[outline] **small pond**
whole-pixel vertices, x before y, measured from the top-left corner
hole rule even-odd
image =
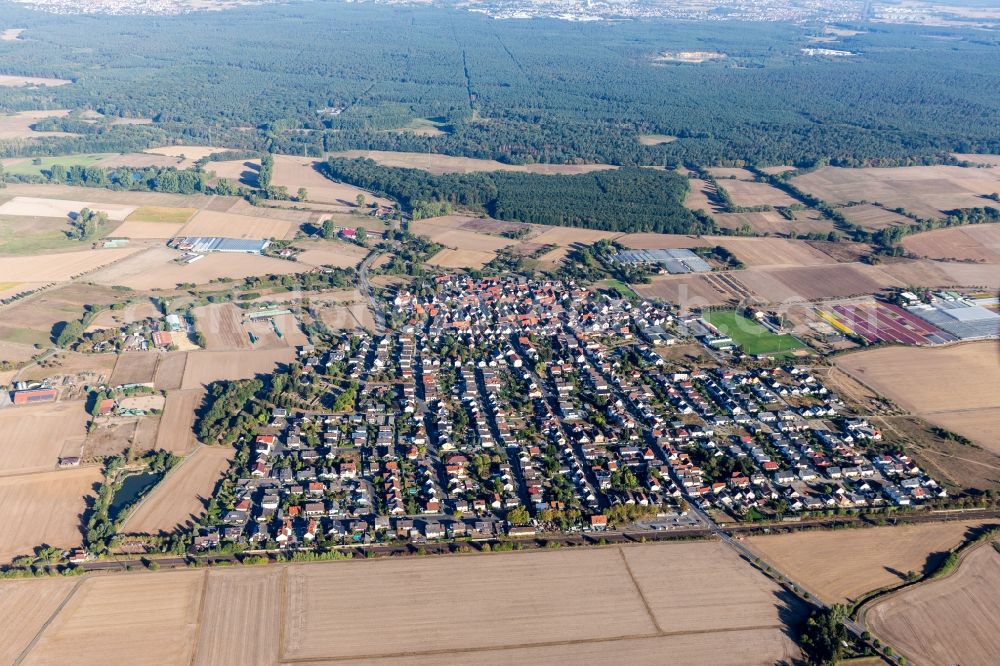
[[[109,515],[112,520],[116,520],[120,513],[143,496],[162,478],[163,474],[144,472],[126,477],[112,499],[109,509]]]

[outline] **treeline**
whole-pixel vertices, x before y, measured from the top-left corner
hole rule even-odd
[[[199,416],[195,426],[195,431],[200,441],[211,444],[219,443],[232,445],[240,436],[253,430],[258,424],[250,410],[252,401],[264,389],[264,382],[258,379],[250,379],[238,381],[214,383],[205,397],[209,407]]]
[[[258,151],[319,155],[325,150],[358,149],[410,150],[492,158],[511,163],[592,161],[624,165],[669,165],[688,161],[712,163],[806,164],[821,157],[843,166],[902,164],[947,159],[947,153],[1000,151],[1000,101],[995,39],[961,28],[886,25],[839,41],[857,55],[847,59],[809,58],[798,52],[811,28],[785,23],[635,21],[631,22],[497,21],[473,13],[438,7],[406,7],[367,3],[298,3],[292,12],[280,5],[141,21],[128,17],[52,16],[5,5],[6,23],[28,27],[27,38],[0,43],[4,73],[68,78],[74,83],[57,87],[0,87],[0,108],[13,111],[52,108],[89,108],[111,117],[148,117],[157,123],[152,127],[48,121],[45,126],[78,129],[82,136],[36,138],[0,150],[2,156],[108,151],[127,152],[151,145],[151,136]],[[719,50],[727,59],[695,66],[654,62],[664,43],[676,49]],[[432,135],[400,131],[416,119],[433,119],[444,133]],[[658,146],[640,145],[637,134],[670,134],[679,140]],[[101,48],[79,48],[80,34]]]
[[[550,225],[568,226],[631,232],[650,231],[669,233],[691,233],[701,230],[701,222],[682,205],[687,188],[687,179],[673,172],[640,168],[626,168],[575,175],[545,175],[503,172],[486,172],[436,175],[422,170],[384,167],[369,159],[330,158],[320,169],[331,179],[352,184],[395,199],[417,218],[445,214],[456,208],[485,212],[494,218]]]
[[[40,175],[19,175],[7,174],[6,179],[10,182],[41,182],[100,188],[123,191],[151,191],[169,193],[189,194],[202,193],[235,194],[237,190],[223,178],[215,188],[208,186],[209,174],[199,170],[179,170],[173,167],[125,167],[105,168],[90,166],[52,164],[48,169],[42,169]]]

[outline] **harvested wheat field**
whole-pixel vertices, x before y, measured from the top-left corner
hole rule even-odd
[[[981,446],[1000,454],[1000,442],[995,438],[996,426],[995,417],[1000,404],[1000,359],[995,342],[982,341],[936,348],[888,347],[843,355],[837,358],[837,365],[863,383],[906,409],[930,421],[976,440]],[[982,438],[991,428],[994,435]]]
[[[89,418],[83,402],[74,401],[14,407],[0,410],[0,476],[9,474],[48,470],[54,469],[60,456],[79,456],[87,432],[86,425]]]
[[[571,227],[558,227],[554,226],[548,228],[540,234],[531,238],[532,242],[544,245],[549,244],[565,246],[575,243],[591,244],[601,239],[615,239],[622,235],[622,233]]]
[[[178,234],[182,236],[222,237],[241,239],[284,239],[288,237],[294,226],[292,222],[285,220],[202,210],[195,215],[188,224],[184,226]]]
[[[1000,224],[985,224],[941,229],[904,237],[902,245],[907,251],[919,256],[934,259],[1000,263]]]
[[[111,386],[152,383],[159,358],[159,354],[152,352],[127,352],[119,355],[109,382]]]
[[[228,468],[235,452],[234,448],[221,446],[201,446],[177,466],[142,500],[125,521],[121,531],[130,534],[150,534],[169,533],[192,522],[203,514],[218,482]]]
[[[187,352],[170,352],[161,355],[161,359],[156,369],[153,381],[155,389],[166,391],[179,389],[182,382],[184,369],[186,364],[187,356]]]
[[[0,281],[45,282],[65,282],[103,267],[111,265],[137,253],[140,248],[120,248],[118,249],[90,249],[74,252],[66,252],[20,257],[0,257]]]
[[[215,153],[225,151],[225,148],[202,146],[178,145],[146,149],[144,152],[152,154],[182,159],[177,165],[179,169],[186,169],[194,167],[196,162]]]
[[[492,171],[505,171],[551,175],[571,175],[618,168],[614,166],[601,164],[546,164],[512,165],[492,160],[450,156],[431,153],[353,150],[333,154],[350,158],[367,158],[385,166],[391,167],[420,169],[435,174],[487,172]]]
[[[1000,166],[1000,155],[992,154],[984,154],[955,153],[951,154],[958,160],[967,161],[973,164],[989,166],[991,167]]]
[[[200,388],[215,381],[226,380],[249,379],[258,374],[271,374],[278,364],[292,362],[295,357],[295,350],[290,348],[272,350],[224,352],[226,351],[197,351],[189,353],[181,388],[188,389]]]
[[[81,518],[86,508],[86,498],[94,497],[94,487],[104,478],[99,467],[82,467],[74,469],[0,477],[0,523],[6,526],[3,538],[0,542],[0,562],[8,562],[14,557],[32,552],[34,548],[43,543],[65,549],[80,546],[82,542]]]
[[[716,541],[586,550],[531,552],[399,561],[356,561],[331,565],[301,565],[288,568],[288,611],[285,620],[285,659],[320,659],[416,657],[448,653],[462,661],[461,652],[489,649],[518,649],[548,644],[642,638],[716,630],[762,629],[773,637],[788,609],[777,588]],[[463,619],[460,632],[420,612],[430,598],[435,598],[447,588],[451,612]],[[760,659],[769,663],[795,647],[785,637],[770,643]],[[691,586],[699,585],[698,603],[692,603],[691,587],[674,584],[692,570]],[[394,629],[375,638],[367,628],[384,623]],[[725,643],[727,633],[717,633],[714,638]],[[362,597],[370,603],[356,604]]]
[[[199,621],[202,588],[206,578],[205,571],[176,571],[143,576],[115,575],[88,578],[82,582],[30,650],[23,664],[70,663],[80,665],[125,664],[159,666],[165,664],[189,664]]]
[[[368,254],[368,250],[355,244],[332,240],[304,240],[296,242],[294,247],[304,250],[295,257],[298,263],[314,266],[330,266],[342,268],[349,268],[357,266],[364,258]]]
[[[14,664],[21,652],[27,647],[64,600],[80,581],[69,578],[52,577],[34,580],[6,581],[0,584],[0,624],[3,628],[3,637],[0,641],[0,664]]]
[[[359,194],[363,195],[367,204],[374,204],[392,206],[392,202],[359,188],[330,180],[316,169],[317,161],[313,158],[282,155],[274,155],[274,171],[271,184],[278,186],[286,186],[290,194],[295,194],[300,187],[306,187],[308,196],[307,201],[314,202],[336,204],[352,207],[356,207],[356,199]]]
[[[748,537],[747,545],[768,563],[790,576],[827,603],[843,602],[856,599],[868,592],[903,582],[907,572],[925,573],[934,569],[949,550],[963,542],[971,529],[984,525],[983,521],[952,521],[947,522],[887,527],[802,531],[784,534]]]
[[[426,263],[430,265],[448,269],[459,268],[480,269],[496,257],[495,253],[487,251],[465,250],[455,250],[446,248],[441,250],[433,256],[428,259]]]
[[[66,218],[76,214],[84,208],[106,213],[110,221],[124,221],[133,211],[135,207],[124,205],[87,202],[70,200],[16,196],[0,206],[0,215],[36,217]]]
[[[205,393],[201,388],[192,390],[170,391],[166,394],[166,400],[156,440],[155,448],[169,451],[178,455],[185,455],[194,450],[198,443],[194,433],[194,426],[196,415],[196,411],[202,404]]]
[[[12,363],[22,363],[30,360],[40,352],[31,345],[4,342],[0,341],[0,362],[4,361]]]
[[[96,283],[112,286],[123,286],[138,290],[173,289],[180,283],[204,284],[226,277],[236,280],[251,276],[276,274],[280,275],[306,272],[308,267],[298,266],[293,262],[246,253],[211,253],[193,264],[182,264],[175,262],[183,253],[163,246],[157,246],[135,255],[93,275],[89,278]],[[1,268],[4,260],[0,259]]]
[[[869,231],[876,231],[887,227],[906,226],[913,223],[913,220],[894,211],[870,204],[861,204],[837,209],[842,214],[852,223],[860,226]]]
[[[866,624],[899,653],[918,664],[961,664],[965,666],[989,666],[996,663],[1000,648],[1000,574],[1000,553],[987,542],[964,554],[957,570],[947,577],[921,584],[887,598],[871,607],[866,616]]]
[[[984,206],[982,196],[1000,191],[1000,172],[990,169],[967,168],[952,166],[915,166],[887,168],[856,168],[824,167],[793,179],[792,183],[801,190],[831,203],[842,204],[864,200],[876,202],[889,209],[902,208],[923,217],[942,217],[942,211]]]
[[[442,663],[453,664],[475,663],[479,666],[508,666],[513,663],[576,666],[580,664],[620,663],[632,666],[661,666],[665,663],[720,666],[746,666],[800,663],[800,651],[782,629],[759,629],[755,630],[734,630],[723,633],[686,634],[606,640],[583,641],[547,646],[501,648],[419,656],[354,660],[351,663],[409,666],[437,666]]]
[[[286,568],[263,568],[226,571],[212,571],[208,576],[201,615],[202,620],[193,664],[212,666],[219,664],[239,664],[267,666],[278,663],[282,598],[282,590],[285,586]]]
[[[221,303],[202,306],[193,310],[197,328],[203,335],[205,339],[205,349],[213,351],[251,349],[251,344],[249,338],[243,328],[243,312],[232,303]]]
[[[34,87],[57,87],[70,84],[73,81],[63,79],[48,77],[37,77],[10,75],[0,74],[0,87],[23,87],[27,86]]]
[[[714,202],[717,200],[717,195],[714,185],[707,181],[692,177],[690,176],[688,186],[689,186],[683,202],[684,206],[690,210],[701,210],[710,215],[713,215],[722,211],[721,207]]]
[[[68,136],[67,133],[55,131],[34,131],[31,126],[41,119],[55,117],[63,117],[68,114],[68,110],[49,110],[47,111],[27,111],[0,115],[0,140],[29,138],[51,136]],[[10,166],[16,160],[3,160],[5,166]]]
[[[737,181],[750,182],[754,181],[756,177],[754,173],[744,168],[738,167],[711,167],[706,170],[717,179],[722,180],[726,183]]]
[[[713,245],[712,238],[686,235],[664,234],[651,232],[625,234],[615,240],[626,247],[636,249],[691,249],[701,247],[709,247]]]
[[[738,179],[734,180],[718,180],[718,185],[728,192],[734,204],[743,207],[752,207],[769,205],[779,207],[786,207],[800,202],[784,192],[766,183]]]
[[[450,223],[435,223],[425,224],[422,220],[410,224],[410,231],[415,235],[427,237],[447,248],[483,252],[494,252],[515,243],[514,240],[488,234],[472,231],[465,231]]]
[[[975,287],[983,289],[996,290],[1000,289],[1000,263],[982,264],[947,262],[938,262],[937,266],[946,274],[950,281],[949,285]]]

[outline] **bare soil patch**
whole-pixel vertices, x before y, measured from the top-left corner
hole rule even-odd
[[[789,300],[815,300],[873,294],[888,286],[896,286],[898,282],[877,268],[863,264],[838,264],[834,265],[791,268],[753,269],[736,273],[737,277],[766,302],[779,302]]]
[[[1000,553],[987,542],[967,553],[953,574],[890,596],[872,607],[867,614],[867,621],[875,633],[894,646],[897,651],[916,663],[991,664],[1000,652],[1000,632],[995,631],[1000,621]]]
[[[42,543],[65,549],[80,546],[82,542],[81,521],[87,499],[94,496],[94,486],[103,479],[100,468],[95,466],[33,474],[0,477],[0,522],[6,526],[4,538],[0,543],[0,562],[9,562],[13,557],[32,553],[34,548]]]
[[[113,455],[125,454],[130,451],[139,453],[155,449],[159,420],[159,416],[146,416],[142,417],[118,418],[102,423],[87,436],[82,457],[86,460],[93,460]]]
[[[202,515],[218,481],[229,466],[235,451],[231,447],[211,446],[200,447],[166,476],[126,520],[121,532],[132,534],[150,534],[169,533],[182,526],[188,525]]]
[[[970,529],[982,525],[982,521],[950,522],[854,529],[801,531],[784,534],[748,537],[748,545],[771,565],[784,572],[827,603],[844,602],[857,599],[869,591],[903,582],[907,572],[925,573],[934,569],[948,551],[962,542]]]

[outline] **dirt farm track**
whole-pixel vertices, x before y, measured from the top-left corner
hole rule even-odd
[[[513,660],[565,664],[626,659],[631,664],[659,664],[667,652],[684,664],[771,664],[799,659],[799,650],[782,627],[801,614],[772,582],[743,563],[723,543],[709,541],[569,550],[481,554],[398,560],[375,560],[97,575],[79,579],[0,582],[0,620],[11,619],[13,630],[0,639],[0,656],[21,655],[24,664],[106,664],[325,663],[344,660],[363,663],[418,664],[462,663],[509,664]],[[427,614],[427,600],[447,588],[451,613],[462,619],[460,628],[439,614]],[[108,631],[122,638],[108,641]]]

